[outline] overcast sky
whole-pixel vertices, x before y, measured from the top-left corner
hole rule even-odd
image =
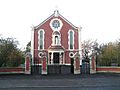
[[[36,26],[52,14],[53,14],[54,10],[58,9],[60,14],[63,16],[76,26],[81,26],[82,28],[82,41],[84,40],[93,39],[93,40],[97,39],[99,41],[97,42],[103,43],[107,42],[114,41],[120,38],[120,0],[0,0],[0,35],[2,35],[4,37],[12,37],[19,41],[20,45],[19,47],[23,49],[26,45],[31,39],[31,25]]]

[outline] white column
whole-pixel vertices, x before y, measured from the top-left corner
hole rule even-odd
[[[50,64],[50,52],[48,52],[48,64]]]
[[[53,64],[53,53],[52,51],[51,58],[51,64]]]
[[[80,57],[80,65],[82,65],[82,54],[81,41],[81,31],[82,27],[79,27],[78,30],[78,45]]]
[[[62,62],[62,52],[60,52],[59,55],[59,60],[60,64],[64,64]]]
[[[31,49],[32,61],[32,66],[34,63],[34,26],[30,27],[32,28],[31,33]]]

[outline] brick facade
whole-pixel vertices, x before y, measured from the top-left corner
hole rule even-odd
[[[32,66],[34,67],[36,65],[40,65],[40,66],[45,65],[46,62],[46,67],[50,66],[48,65],[53,65],[53,68],[55,64],[56,64],[61,67],[68,65],[67,67],[71,67],[71,60],[70,53],[73,52],[73,56],[77,53],[80,51],[79,46],[79,39],[78,35],[79,33],[79,29],[80,28],[76,27],[61,15],[60,15],[58,11],[56,10],[53,14],[37,26],[33,27],[32,33],[33,33],[31,47],[33,51],[31,51],[32,57]],[[74,42],[72,47],[74,47],[71,49],[69,48],[70,43],[69,43],[71,39],[69,38],[70,36],[69,32],[71,31],[69,30],[73,31],[72,35],[73,39],[73,43]],[[39,49],[40,41],[42,37],[44,41],[40,42],[44,45],[44,47],[43,49]],[[40,34],[40,30],[43,30],[44,32],[44,36],[42,33],[40,38]],[[43,53],[45,58],[46,56],[46,60],[42,61],[43,57],[42,55]],[[77,61],[79,65],[80,58],[78,58],[79,60]],[[59,43],[59,45],[53,45],[57,43]],[[62,48],[57,48],[58,46]],[[57,22],[58,23],[53,23],[53,22]],[[76,63],[77,67],[79,66]],[[45,69],[45,67],[43,66],[44,68],[41,69]],[[56,60],[58,59],[59,61]],[[53,24],[53,28],[52,26]],[[71,57],[73,58],[75,57]],[[42,63],[43,61],[43,65]],[[52,68],[51,66],[50,68]],[[47,69],[49,70],[49,68]],[[47,71],[49,72],[51,71]],[[56,32],[58,33],[55,33]],[[42,73],[42,70],[41,71]]]

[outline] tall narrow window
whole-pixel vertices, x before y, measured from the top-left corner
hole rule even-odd
[[[59,41],[58,40],[58,36],[55,36],[55,45],[56,45],[60,44],[58,43]]]
[[[42,28],[39,32],[39,38],[38,36],[39,40],[39,44],[38,48],[40,49],[44,49],[44,30]]]
[[[43,31],[40,31],[40,49],[43,49]]]
[[[71,30],[69,32],[69,49],[74,49],[74,32],[75,31]]]

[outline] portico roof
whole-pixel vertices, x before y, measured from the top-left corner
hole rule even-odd
[[[65,51],[64,47],[59,45],[54,45],[56,46],[51,46],[47,49],[50,51]]]

